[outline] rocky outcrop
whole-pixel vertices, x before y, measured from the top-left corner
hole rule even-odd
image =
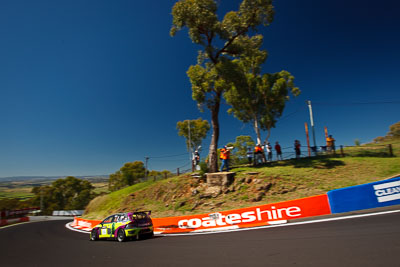
[[[227,192],[229,187],[234,181],[234,177],[235,173],[233,172],[220,172],[218,173],[210,173],[206,175],[206,183],[204,192],[200,195],[200,198],[209,198],[213,197],[214,198],[224,192]]]

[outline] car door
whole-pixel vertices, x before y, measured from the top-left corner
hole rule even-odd
[[[102,227],[101,226],[99,237],[102,238],[107,238],[111,237],[112,233],[113,220],[114,216],[114,215],[108,217],[101,223]]]
[[[112,223],[110,227],[111,229],[111,237],[115,237],[115,231],[119,226],[121,224],[120,221],[120,216],[118,215],[114,215],[113,220],[112,218]]]

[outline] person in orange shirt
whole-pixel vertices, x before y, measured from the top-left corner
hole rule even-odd
[[[224,168],[225,167],[226,167],[226,171],[229,171],[229,164],[230,152],[226,145],[220,151],[220,158],[222,162],[220,171],[222,172]]]
[[[329,152],[333,152],[331,151],[335,152],[335,139],[331,136],[333,135],[329,135],[326,139],[327,149]]]
[[[263,163],[263,153],[264,153],[262,148],[260,144],[257,144],[254,150],[254,165],[256,165],[260,162]]]

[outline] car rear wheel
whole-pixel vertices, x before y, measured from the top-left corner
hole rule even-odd
[[[96,227],[95,229],[92,229],[90,236],[90,240],[93,241],[97,241],[99,239],[98,235],[98,231]]]
[[[125,241],[126,237],[125,235],[125,231],[123,229],[119,229],[118,233],[117,234],[117,239],[120,243],[121,242]]]

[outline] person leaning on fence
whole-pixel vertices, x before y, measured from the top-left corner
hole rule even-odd
[[[263,150],[260,144],[258,144],[255,146],[254,153],[254,165],[257,165],[259,163],[263,163]]]
[[[300,158],[301,154],[301,145],[299,140],[295,140],[294,145],[295,152],[296,158],[296,159]]]
[[[270,143],[271,142],[268,142],[265,147],[265,151],[267,152],[268,161],[272,161],[272,147]]]
[[[335,139],[331,136],[333,135],[329,135],[326,139],[327,150],[330,152],[333,152],[331,151],[335,152]]]
[[[226,167],[226,171],[229,171],[229,162],[230,152],[226,145],[220,151],[220,158],[222,162],[220,171],[222,172],[224,168],[225,167]]]
[[[253,153],[254,153],[249,146],[247,154],[248,163],[251,164],[252,163]]]
[[[275,144],[275,148],[277,155],[277,160],[283,160],[282,156],[282,152],[281,147],[279,144],[279,142],[276,142]]]
[[[196,150],[194,154],[194,159],[195,165],[198,165],[200,162],[200,155],[198,151]]]

